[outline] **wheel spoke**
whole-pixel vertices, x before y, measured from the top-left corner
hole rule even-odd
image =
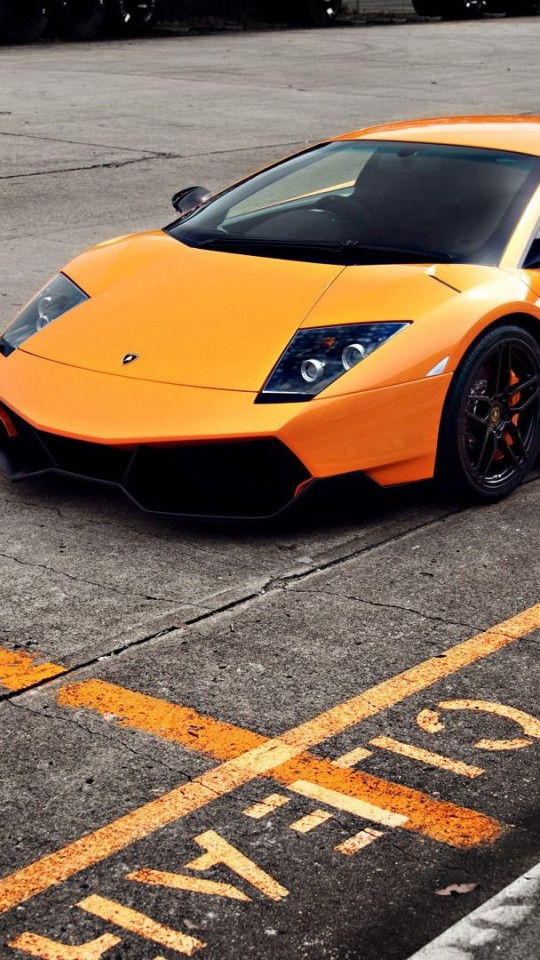
[[[530,407],[533,402],[539,398],[540,394],[540,386],[538,386],[533,393],[522,402],[517,403],[516,405],[512,405],[511,409],[514,414],[520,414]]]
[[[491,454],[488,459],[484,469],[478,473],[481,479],[485,479],[488,478],[488,474],[493,463],[496,455],[499,450],[499,442],[497,437],[492,433],[493,444],[493,448]]]
[[[519,455],[523,461],[527,458],[528,451],[518,425],[512,422],[508,426],[507,430],[513,442],[513,444],[519,448]]]
[[[465,412],[466,416],[472,420],[486,427],[489,422],[489,414],[485,417],[479,416],[475,411],[467,409]]]
[[[498,358],[495,391],[497,395],[507,392],[510,385],[512,368],[511,349],[510,343],[503,343],[500,348]]]
[[[482,470],[482,464],[486,455],[486,454],[490,440],[495,440],[495,438],[491,428],[488,428],[485,434],[480,452],[478,457],[476,466],[479,476],[484,478],[492,462],[495,455],[497,445],[495,441],[492,452],[485,470]]]
[[[506,436],[501,437],[501,444],[504,451],[513,462],[517,468],[521,468],[523,462],[523,458],[520,458],[516,453],[513,444],[509,442]]]
[[[509,397],[512,397],[519,393],[520,393],[532,386],[537,385],[537,393],[538,391],[538,386],[540,383],[540,374],[536,374],[525,382],[520,382],[511,387],[511,388],[508,392]]]

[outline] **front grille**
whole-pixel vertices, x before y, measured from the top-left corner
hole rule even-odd
[[[126,486],[129,492],[145,509],[176,512],[178,503],[183,504],[183,511],[192,514],[231,516],[261,516],[274,514],[293,498],[297,486],[309,477],[307,470],[288,448],[274,438],[240,441],[184,444],[168,448],[141,447],[135,455]]]
[[[133,454],[133,449],[97,444],[54,435],[39,431],[39,439],[50,455],[56,465],[64,471],[86,477],[90,477],[109,482],[122,483],[127,473]]]
[[[294,498],[297,487],[311,476],[301,462],[278,438],[156,445],[142,445],[134,447],[119,447],[76,440],[35,430],[19,417],[6,410],[18,431],[16,438],[9,438],[0,425],[0,472],[12,480],[49,471],[68,473],[83,478],[117,485],[145,511],[173,515],[250,518],[267,517],[279,512]]]

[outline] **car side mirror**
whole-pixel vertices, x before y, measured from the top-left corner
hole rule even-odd
[[[182,217],[191,212],[208,201],[212,195],[210,189],[200,186],[191,186],[180,191],[175,194],[172,199],[173,206],[178,213]]]

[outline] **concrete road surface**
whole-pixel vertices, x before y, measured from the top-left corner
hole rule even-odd
[[[428,484],[372,500],[345,502],[266,526],[205,525],[148,519],[113,493],[60,478],[0,486],[1,875],[1,958],[159,960],[197,953],[215,959],[405,960],[428,945],[425,960],[536,959],[539,843],[539,484],[535,477],[509,500],[490,508],[462,510],[440,500]],[[524,20],[228,34],[88,45],[48,44],[0,50],[0,315],[6,320],[64,261],[94,241],[167,223],[173,191],[194,183],[216,188],[275,158],[333,133],[392,118],[459,113],[532,113],[538,110],[538,20]],[[494,905],[489,900],[524,875],[524,880]],[[457,924],[485,903],[487,912]]]

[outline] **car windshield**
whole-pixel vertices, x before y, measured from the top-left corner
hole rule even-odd
[[[522,213],[540,181],[540,159],[528,155],[487,149],[417,143],[342,140],[321,145],[280,163],[230,189],[168,228],[171,235],[188,245],[260,256],[347,264],[429,262],[498,263]]]

